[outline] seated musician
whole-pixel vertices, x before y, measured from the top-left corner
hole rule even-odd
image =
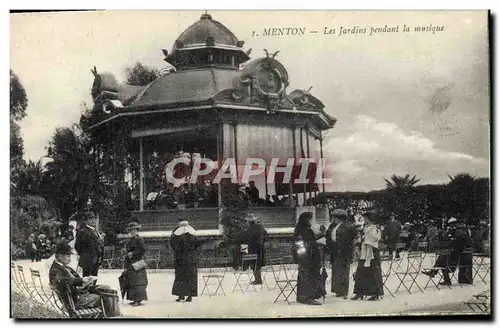
[[[101,297],[98,293],[93,293],[92,290],[95,289],[95,280],[90,277],[82,277],[73,269],[69,265],[71,259],[72,249],[67,243],[62,243],[57,246],[56,250],[55,259],[49,271],[49,280],[51,285],[58,290],[58,294],[62,296],[65,306],[69,300],[67,300],[66,286],[70,285],[71,293],[76,309],[93,308],[99,307],[101,303]]]

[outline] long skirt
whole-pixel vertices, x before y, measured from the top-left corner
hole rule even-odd
[[[370,267],[365,267],[365,260],[359,260],[355,276],[354,294],[358,295],[375,296],[380,296],[384,295],[384,291],[383,284],[380,257],[380,253],[378,249],[373,249],[374,258],[370,263]]]
[[[349,277],[350,269],[350,265],[345,258],[335,258],[332,264],[332,275],[331,292],[336,294],[338,296],[347,296],[349,291],[349,285],[350,275]]]
[[[127,270],[127,300],[139,302],[148,299],[146,290],[148,285],[148,280],[147,276],[146,269],[136,270],[130,269],[132,270]]]
[[[172,295],[181,296],[189,296],[194,297],[198,296],[197,294],[198,288],[197,269],[196,267],[182,268],[184,267],[177,268],[176,266],[175,273],[175,278],[174,283],[172,287]]]
[[[297,281],[297,302],[303,302],[316,299],[323,297],[319,287],[320,281],[320,270],[313,268],[300,268],[299,266]]]

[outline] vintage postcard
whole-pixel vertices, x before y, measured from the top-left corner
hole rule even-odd
[[[18,318],[249,318],[474,315],[491,318],[490,195],[490,78],[489,11],[205,11],[98,11],[10,13],[10,183],[11,317]]]

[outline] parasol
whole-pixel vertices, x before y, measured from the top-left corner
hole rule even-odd
[[[119,278],[119,284],[122,300],[124,299],[126,294],[127,294],[128,290],[126,271],[123,271]]]

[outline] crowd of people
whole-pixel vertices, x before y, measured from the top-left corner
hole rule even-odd
[[[345,209],[336,209],[331,212],[331,225],[317,228],[313,223],[313,214],[309,212],[301,213],[294,231],[292,248],[294,260],[298,267],[297,286],[297,302],[309,305],[322,305],[318,300],[327,294],[325,283],[327,274],[325,259],[329,259],[331,270],[331,291],[337,297],[348,299],[351,263],[358,261],[354,276],[354,294],[350,300],[368,299],[374,302],[384,295],[381,267],[381,243],[386,244],[389,255],[396,261],[400,258],[402,241],[405,250],[412,250],[415,235],[405,233],[406,226],[401,224],[394,213],[384,217],[372,210],[363,214],[363,225],[360,229]],[[97,284],[99,269],[103,256],[104,242],[103,235],[96,230],[96,217],[91,213],[86,213],[78,222],[71,221],[59,237],[54,255],[47,260],[50,284],[63,294],[68,285],[77,308],[99,307],[102,299],[116,292],[106,285]],[[194,228],[190,226],[188,221],[182,220],[172,232],[169,243],[174,255],[175,277],[171,292],[178,302],[192,302],[198,295],[198,248],[202,245]],[[138,235],[141,226],[137,220],[133,220],[125,227],[129,236],[123,246],[121,257],[124,270],[119,279],[120,291],[132,306],[141,306],[148,298],[147,293],[148,279],[145,260],[146,246],[144,239]],[[442,242],[449,244],[450,254],[437,257],[434,269],[422,273],[433,277],[442,269],[443,285],[452,284],[449,275],[457,266],[457,262],[472,264],[472,257],[463,257],[463,251],[474,247],[473,232],[456,218],[449,218],[445,228],[432,226],[427,227],[425,236],[431,252]],[[266,264],[266,244],[270,240],[267,231],[255,215],[248,214],[248,228],[236,236],[233,267],[237,270],[252,268],[254,280],[250,284],[259,285],[263,283],[261,270]],[[242,267],[241,257],[244,253],[257,255],[256,263]],[[468,272],[459,272],[459,283],[472,283],[472,276]],[[43,238],[39,238],[38,244],[33,240],[34,245],[42,245]]]
[[[312,305],[321,305],[318,299],[325,296],[325,256],[329,257],[331,268],[331,290],[337,297],[348,298],[350,275],[350,266],[354,261],[358,262],[354,275],[354,296],[350,297],[353,301],[366,298],[371,301],[377,300],[384,295],[380,256],[382,243],[386,244],[390,259],[399,260],[401,250],[417,250],[419,241],[427,241],[427,251],[434,252],[440,243],[446,244],[450,253],[438,256],[433,270],[422,273],[434,277],[439,269],[443,271],[443,280],[440,285],[451,285],[450,273],[456,270],[459,262],[461,267],[458,278],[460,284],[472,284],[472,252],[474,252],[474,235],[470,228],[455,218],[448,219],[445,227],[429,226],[424,235],[408,233],[410,225],[401,225],[394,214],[382,215],[374,211],[369,211],[364,214],[362,228],[356,226],[344,209],[334,209],[330,226],[326,229],[314,229],[311,221],[313,216],[310,212],[302,213],[295,228],[293,254],[295,261],[298,265],[297,302]],[[259,237],[249,240],[250,245],[256,243],[258,247],[249,248],[249,253],[258,253],[260,260],[265,251],[265,238],[256,234]],[[258,264],[254,284],[262,283],[259,272],[262,265]],[[259,228],[254,231],[266,231],[258,222]],[[487,237],[482,233],[479,237],[484,241]]]
[[[152,191],[147,194],[145,208],[150,210],[171,209],[179,209],[205,207],[218,207],[218,186],[208,181],[204,185],[192,184],[187,183],[174,187],[168,187],[156,186]],[[251,206],[262,207],[267,207],[301,205],[296,195],[292,197],[288,195],[271,195],[267,194],[261,197],[259,189],[255,186],[255,181],[251,181],[246,185],[243,184],[238,186],[238,192]],[[130,210],[139,205],[133,204],[132,195],[130,190],[127,186],[127,197]],[[312,200],[308,199],[305,205],[312,205]]]

